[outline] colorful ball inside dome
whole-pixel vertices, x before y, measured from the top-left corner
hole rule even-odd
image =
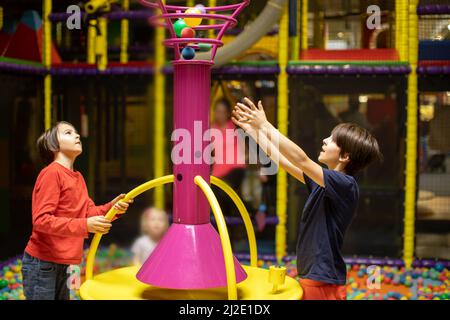
[[[188,28],[188,26],[184,19],[180,19],[176,21],[173,26],[174,28],[175,33],[178,37],[182,37],[181,36],[183,29]]]
[[[184,19],[187,25],[191,27],[195,27],[199,26],[202,22],[202,18],[190,18],[188,17]],[[197,8],[190,8],[185,11],[185,14],[201,14],[202,12]]]
[[[192,47],[186,46],[188,47],[183,48],[182,53],[181,51],[182,57],[186,60],[192,60],[195,56],[195,51]]]

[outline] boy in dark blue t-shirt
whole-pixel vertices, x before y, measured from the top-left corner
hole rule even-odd
[[[309,192],[309,196],[300,219],[297,246],[297,267],[301,285],[304,291],[303,299],[346,299],[346,267],[341,251],[345,233],[355,215],[359,197],[359,189],[353,175],[374,161],[382,158],[377,141],[368,131],[355,124],[345,123],[336,126],[328,137],[323,140],[323,145],[318,160],[329,168],[327,170],[309,158],[301,148],[286,137],[267,121],[261,101],[256,105],[246,97],[244,103],[237,103],[233,112],[233,122],[244,130],[253,138],[272,160],[298,180],[306,185]]]

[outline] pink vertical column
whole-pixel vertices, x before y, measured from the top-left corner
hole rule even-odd
[[[184,149],[179,154],[175,154],[173,170],[175,178],[173,200],[173,222],[184,224],[203,224],[210,222],[210,214],[208,201],[202,192],[194,183],[195,176],[200,175],[209,183],[210,167],[203,157],[203,152],[209,142],[203,140],[204,132],[209,129],[210,94],[211,82],[211,72],[212,62],[206,61],[174,61],[174,126],[183,138],[178,137],[175,145],[182,143],[185,146],[190,146],[189,150]],[[185,136],[188,131],[191,137]],[[183,141],[183,139],[190,139],[190,141]],[[183,151],[190,151],[185,155]],[[182,158],[185,162],[179,163]]]

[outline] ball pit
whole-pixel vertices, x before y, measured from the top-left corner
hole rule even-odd
[[[369,268],[367,264],[357,263],[347,264],[347,300],[450,300],[450,269],[442,263],[438,262],[433,265],[416,267],[409,269],[399,266],[383,266],[378,269],[380,274],[376,279],[379,283],[379,289],[369,289],[367,284]],[[0,300],[24,300],[21,269],[22,261],[19,257],[0,263]],[[94,269],[94,273],[101,273],[110,270],[130,265],[132,260],[131,251],[112,245],[108,247],[103,247],[98,250]],[[286,267],[288,276],[297,278],[296,259],[286,259],[279,264],[269,259],[261,259],[257,261],[259,267],[266,268],[276,264]],[[71,290],[70,297],[74,300],[80,299],[77,290]],[[81,282],[84,281],[85,262],[84,258],[81,267]],[[250,263],[241,257],[240,261],[245,264]]]

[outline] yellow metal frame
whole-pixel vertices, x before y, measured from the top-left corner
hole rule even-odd
[[[216,222],[218,228],[224,255],[227,279],[228,296],[230,300],[237,300],[237,286],[235,274],[234,263],[230,240],[225,220],[219,204],[209,184],[200,176],[196,176],[194,180],[195,184],[203,191],[212,209]],[[248,237],[250,252],[250,266],[256,268],[257,266],[257,250],[256,239],[251,219],[249,214],[242,201],[234,190],[227,184],[218,178],[211,176],[211,184],[215,185],[225,192],[233,201],[237,207],[240,213],[244,223]],[[152,180],[138,187],[127,193],[123,200],[133,199],[144,192],[159,186],[174,182],[174,175],[170,175]],[[93,280],[93,272],[95,257],[102,235],[101,233],[96,233],[91,243],[86,261],[86,280]],[[111,208],[105,216],[106,219],[111,220],[116,216],[118,210]]]
[[[278,77],[278,129],[282,134],[286,135],[288,132],[288,77],[286,70],[288,62],[288,49],[289,43],[288,6],[285,4],[282,17],[280,22],[279,35],[279,52],[278,61],[281,72]],[[287,210],[287,173],[283,170],[279,170],[277,177],[276,211],[279,221],[278,225],[276,227],[276,256],[278,261],[281,261],[282,257],[286,255],[286,232]]]
[[[409,38],[407,57],[411,67],[411,72],[408,77],[407,108],[407,122],[406,145],[406,170],[405,193],[404,230],[403,245],[403,259],[406,267],[411,268],[414,256],[415,219],[416,203],[417,154],[418,132],[418,78],[416,72],[418,60],[418,20],[417,11],[418,0],[410,0],[408,9],[409,13],[409,22],[408,31],[405,36]]]

